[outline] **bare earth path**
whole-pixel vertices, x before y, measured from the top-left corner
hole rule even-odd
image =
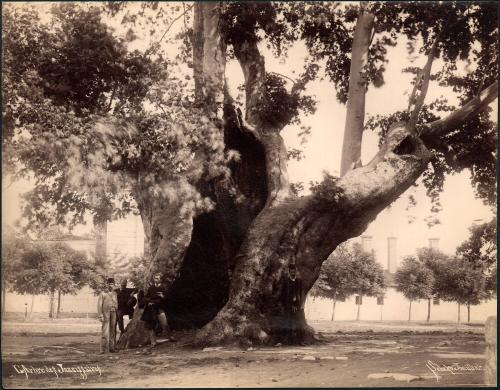
[[[179,342],[163,344],[151,353],[146,349],[136,349],[109,355],[99,355],[97,329],[88,324],[71,324],[72,333],[62,333],[64,326],[56,327],[59,333],[47,333],[49,328],[44,324],[17,326],[4,323],[2,339],[3,383],[4,388],[108,387],[317,387],[466,386],[479,386],[483,384],[484,348],[483,326],[459,327],[449,324],[434,324],[427,326],[422,324],[349,322],[331,323],[326,321],[312,324],[321,332],[324,343],[312,346],[255,348],[250,350],[234,348],[221,348],[205,350],[191,349],[182,345],[182,334]],[[75,372],[62,374],[23,372],[24,368],[31,369],[57,367],[67,368],[84,367],[99,367],[100,372],[90,372],[85,375]]]

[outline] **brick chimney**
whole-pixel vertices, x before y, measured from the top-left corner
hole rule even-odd
[[[430,249],[434,249],[438,250],[439,248],[439,243],[440,239],[438,238],[429,238],[429,247]]]
[[[373,240],[372,242],[373,237],[368,235],[365,235],[361,236],[361,243],[363,250],[363,251],[367,252],[372,253],[373,249]]]
[[[387,237],[388,248],[387,257],[387,269],[389,273],[393,273],[396,271],[397,267],[397,238],[395,237]]]

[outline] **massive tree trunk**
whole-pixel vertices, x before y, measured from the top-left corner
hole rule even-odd
[[[182,197],[175,201],[152,199],[137,190],[136,197],[143,221],[149,249],[149,266],[145,280],[156,270],[161,270],[169,291],[168,317],[174,328],[198,327],[194,343],[205,345],[238,342],[246,344],[272,342],[279,337],[284,307],[280,299],[284,276],[290,264],[295,263],[303,282],[304,298],[318,277],[321,265],[339,244],[362,233],[376,216],[411,186],[427,167],[431,154],[421,139],[404,123],[396,124],[390,129],[384,144],[375,157],[365,166],[349,170],[338,180],[326,179],[313,194],[299,198],[293,196],[288,180],[286,166],[286,150],[280,132],[287,123],[271,123],[260,115],[260,105],[265,103],[265,65],[255,40],[235,42],[232,49],[244,73],[246,96],[245,118],[240,117],[227,93],[224,80],[225,46],[219,31],[221,3],[200,2],[195,4],[193,43],[195,94],[223,138],[225,148],[238,151],[241,155],[240,162],[230,162],[231,181],[240,197],[235,197],[219,179],[191,184],[204,196],[210,197],[216,204],[214,211],[199,213],[189,206],[189,201]],[[464,115],[453,113],[449,122],[445,119],[435,126],[431,125],[421,130],[421,137],[439,136],[451,130],[457,120],[479,111],[494,99],[493,93],[480,94]],[[137,310],[120,345],[143,344],[145,332],[139,319],[142,311]],[[305,338],[312,337],[312,329],[303,322]]]
[[[219,343],[240,338],[262,342],[271,339],[275,331],[273,325],[283,309],[279,299],[280,281],[289,263],[295,263],[302,277],[305,290],[309,290],[318,276],[321,264],[340,243],[362,233],[377,214],[394,200],[411,185],[427,166],[430,154],[419,139],[411,136],[406,130],[403,124],[391,130],[381,156],[377,157],[378,162],[351,171],[337,181],[324,183],[321,190],[309,196],[296,199],[287,198],[266,206],[253,223],[239,252],[228,302],[215,318],[198,333],[197,341],[202,344]]]
[[[430,321],[431,309],[431,298],[428,298],[427,319],[427,323],[431,322]]]

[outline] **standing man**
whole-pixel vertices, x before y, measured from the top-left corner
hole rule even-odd
[[[165,312],[166,298],[165,288],[161,282],[161,274],[158,273],[153,276],[153,284],[148,289],[145,295],[141,294],[139,298],[140,304],[144,309],[141,320],[145,322],[146,327],[150,332],[150,336],[151,348],[155,347],[157,343],[155,331],[159,322],[162,331],[162,335],[168,340],[173,341],[177,341],[171,336]]]
[[[282,299],[284,310],[284,314],[285,325],[284,333],[285,342],[293,344],[302,343],[303,333],[304,314],[303,307],[303,297],[302,280],[297,274],[296,266],[292,262],[289,266],[288,272],[283,281],[283,286]]]
[[[120,289],[116,290],[118,302],[117,317],[117,321],[120,333],[124,333],[124,323],[123,316],[128,315],[130,321],[133,318],[134,308],[138,300],[133,296],[137,291],[137,289],[127,288],[127,279],[122,279]]]
[[[98,299],[97,308],[98,318],[102,323],[101,334],[100,353],[111,352],[115,352],[116,324],[116,318],[117,320],[116,312],[118,307],[117,296],[115,289],[115,283],[113,278],[108,278],[105,291],[101,292]]]

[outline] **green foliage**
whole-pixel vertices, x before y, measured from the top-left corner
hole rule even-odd
[[[315,199],[319,206],[326,204],[331,205],[332,202],[338,203],[343,195],[343,190],[336,184],[340,178],[336,176],[333,176],[326,172],[323,172],[323,181],[319,183],[318,182],[310,183],[310,191],[315,195]]]
[[[27,228],[43,227],[53,223],[74,225],[83,222],[85,213],[90,210],[97,219],[118,218],[131,211],[136,211],[137,194],[171,201],[173,196],[192,200],[192,208],[208,209],[211,202],[202,198],[193,185],[201,179],[206,180],[229,173],[225,165],[231,157],[225,153],[221,134],[194,104],[189,80],[184,79],[181,74],[169,73],[171,62],[158,54],[153,58],[136,51],[129,52],[124,41],[117,38],[101,19],[101,10],[97,7],[72,4],[59,4],[52,7],[50,24],[43,24],[34,8],[10,6],[4,10],[4,74],[3,117],[6,128],[3,146],[3,166],[15,176],[34,176],[35,188],[25,196],[24,215],[28,221]]]
[[[387,47],[392,46],[406,38],[409,55],[414,55],[417,47],[422,55],[426,54],[439,33],[438,57],[442,59],[444,65],[430,78],[442,86],[451,87],[457,94],[462,105],[470,100],[483,88],[489,85],[497,79],[498,45],[497,6],[496,2],[377,2],[369,4],[367,9],[375,15],[374,34],[365,71],[370,85],[379,86],[384,83],[385,63],[390,60],[387,56]],[[487,111],[480,115],[470,119],[444,138],[440,146],[430,144],[435,154],[432,165],[424,174],[424,184],[435,208],[439,208],[438,199],[446,175],[467,168],[471,170],[471,180],[478,196],[491,206],[496,202],[496,152],[497,138],[496,125],[489,120]],[[338,99],[345,103],[347,99],[351,49],[355,23],[359,12],[359,5],[325,5],[320,2],[295,7],[294,12],[298,17],[296,28],[300,29],[311,56],[316,62],[325,61],[324,72],[335,85]],[[367,128],[378,130],[382,141],[391,124],[408,118],[407,112],[398,112],[367,121]],[[423,108],[418,123],[423,124],[439,119],[452,109],[445,101],[439,100]],[[465,61],[465,72],[456,63],[460,61]],[[475,142],[470,142],[472,136]]]
[[[146,288],[145,284],[144,276],[146,273],[148,263],[148,259],[144,257],[133,257],[130,263],[131,265],[129,274],[127,275],[127,279],[136,287],[142,288]]]
[[[259,116],[266,126],[273,128],[281,128],[288,124],[300,124],[299,114],[309,115],[314,113],[316,108],[315,101],[309,96],[302,96],[301,93],[304,88],[306,81],[302,81],[303,85],[299,88],[297,83],[295,83],[292,92],[288,92],[286,85],[286,81],[278,75],[266,73],[265,90],[257,106],[258,108]]]
[[[434,278],[431,270],[425,266],[422,262],[418,260],[414,257],[410,256],[405,258],[403,262],[396,272],[394,278],[396,285],[396,290],[402,293],[405,297],[411,301],[419,299],[424,299],[432,297],[432,293],[434,282]]]
[[[443,264],[439,276],[441,279],[438,294],[441,299],[449,301],[454,301],[461,304],[473,305],[477,305],[483,300],[490,298],[492,291],[487,290],[488,281],[480,269],[476,269],[468,262],[461,258],[451,258],[448,262]]]
[[[490,206],[496,204],[496,149],[497,139],[496,124],[489,119],[489,111],[487,110],[477,116],[466,121],[451,133],[444,136],[440,142],[427,142],[427,146],[432,150],[433,156],[430,166],[423,174],[423,184],[432,203],[432,212],[440,211],[439,196],[443,189],[445,179],[448,174],[461,172],[465,169],[469,169],[471,174],[471,182],[474,187],[477,196]],[[409,116],[406,111],[399,111],[387,116],[378,115],[369,117],[365,125],[366,129],[378,131],[380,144],[382,144],[388,131],[393,124],[408,120]],[[434,122],[456,108],[449,105],[445,99],[438,99],[422,107],[417,124],[417,132],[422,125]],[[475,142],[470,142],[472,138]]]
[[[318,296],[326,298],[344,300],[354,293],[351,286],[351,282],[354,278],[353,273],[353,263],[355,260],[352,251],[347,244],[341,244],[336,249],[323,264],[319,277],[310,292],[312,296]]]
[[[219,130],[194,103],[194,89],[191,71],[192,8],[180,3],[143,2],[139,4],[114,2],[105,5],[68,3],[55,4],[42,19],[36,6],[7,4],[3,9],[3,82],[2,113],[4,141],[2,147],[3,168],[16,177],[35,177],[35,188],[25,196],[28,229],[53,223],[74,225],[82,222],[89,211],[98,219],[118,218],[130,212],[138,212],[139,197],[172,201],[176,197],[188,200],[192,210],[208,210],[213,204],[198,192],[199,184],[229,174],[228,165],[234,154],[224,150],[224,140]],[[299,41],[304,43],[309,53],[303,72],[292,85],[282,76],[268,72],[260,112],[265,123],[272,127],[299,122],[302,116],[315,111],[315,100],[304,94],[306,83],[326,77],[335,85],[338,100],[346,102],[352,40],[360,6],[346,3],[322,2],[226,2],[223,7],[222,30],[232,58],[231,47],[245,41],[260,42],[284,59],[290,46]],[[496,4],[492,2],[468,3],[377,2],[367,5],[375,17],[375,28],[365,71],[370,85],[377,87],[384,83],[385,64],[389,61],[387,48],[407,40],[409,54],[414,55],[417,48],[422,56],[441,32],[438,56],[443,64],[432,77],[433,82],[453,88],[462,104],[497,78],[497,22]],[[424,182],[435,209],[439,210],[438,196],[447,174],[470,168],[476,194],[492,206],[496,198],[496,127],[484,113],[463,124],[443,140],[449,147],[432,146],[435,155],[430,169],[424,173]],[[424,106],[419,118],[420,126],[438,119],[453,109],[443,99]],[[369,120],[366,127],[378,130],[382,138],[390,124],[407,118],[407,113],[400,112]],[[130,50],[131,44],[142,33],[153,42],[144,52]],[[328,180],[316,189],[325,196],[336,196],[334,181]],[[126,31],[120,36],[108,26],[109,17],[120,18]],[[184,25],[176,35],[170,29],[177,20]],[[417,68],[409,66],[408,71],[415,72]],[[299,157],[294,150],[289,156]]]
[[[25,239],[11,231],[3,229],[2,234],[2,286],[11,291],[15,282],[15,276],[20,268],[22,254],[26,250],[27,244]]]
[[[338,247],[323,264],[320,275],[311,292],[312,296],[319,296],[334,299],[344,299],[354,294],[358,294],[364,296],[377,296],[383,293],[386,287],[385,277],[381,266],[375,259],[374,254],[363,251],[360,244],[356,243],[351,246],[347,244],[343,244]]]
[[[56,291],[59,291],[64,294],[74,294],[85,285],[94,283],[98,278],[93,265],[84,253],[72,249],[66,244],[61,243],[53,244],[48,244],[41,242],[27,242],[23,238],[23,246],[20,253],[15,267],[9,270],[9,276],[13,290],[21,294],[43,294]],[[9,245],[16,245],[14,242]]]
[[[475,271],[480,270],[486,279],[485,286],[485,290],[490,292],[496,295],[497,277],[497,247],[496,234],[497,220],[496,217],[489,222],[470,227],[470,237],[457,248],[456,254],[466,262]]]
[[[428,248],[422,248],[417,250],[417,260],[431,270],[434,277],[434,284],[431,294],[446,301],[454,301],[463,304],[477,305],[482,301],[490,298],[495,293],[496,289],[491,288],[492,281],[483,273],[481,269],[476,267],[464,258],[458,257],[450,257],[437,250]]]

